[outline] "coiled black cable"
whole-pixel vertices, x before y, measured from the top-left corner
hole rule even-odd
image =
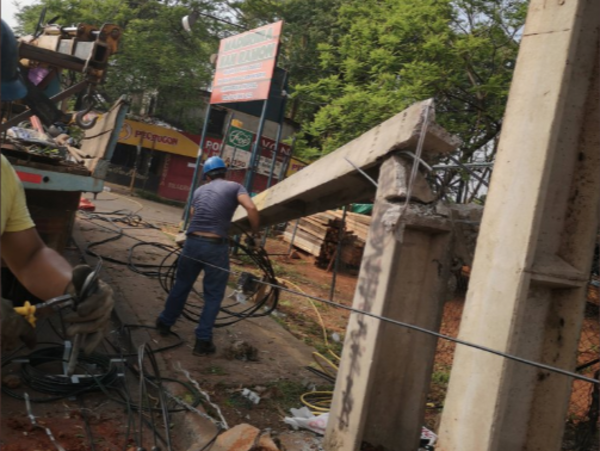
[[[139,274],[153,278],[158,278],[161,288],[168,294],[174,285],[181,249],[161,243],[145,241],[128,235],[124,235],[123,230],[117,223],[123,223],[134,228],[142,227],[157,228],[141,219],[140,215],[133,215],[133,220],[122,210],[112,212],[91,214],[86,212],[80,212],[87,221],[99,220],[111,223],[116,229],[105,228],[117,234],[116,235],[90,244],[86,247],[86,253],[110,262],[126,266],[131,270]],[[238,303],[221,306],[221,315],[217,318],[214,328],[226,327],[249,318],[255,318],[270,315],[277,307],[279,300],[279,294],[278,283],[268,254],[263,248],[255,247],[250,247],[237,243],[236,247],[242,251],[258,268],[263,274],[262,281],[268,283],[268,288],[262,296],[253,303],[241,310],[232,308],[239,307]],[[125,261],[101,255],[91,249],[106,243],[118,240],[124,236],[140,241],[130,248],[128,254],[128,259]],[[154,247],[166,253],[160,264],[134,263],[134,251],[144,246]],[[203,298],[201,293],[194,289],[191,291],[199,298],[195,300],[189,299],[182,313],[183,317],[192,322],[198,322],[203,306]],[[254,296],[256,292],[249,293],[249,297]],[[241,227],[240,233],[245,234]]]
[[[34,351],[25,357],[16,356],[3,360],[2,367],[21,362],[20,375],[25,384],[38,392],[50,395],[46,397],[30,398],[31,402],[41,403],[50,402],[85,393],[99,391],[98,381],[105,386],[112,386],[117,377],[116,367],[110,365],[110,359],[100,354],[94,353],[90,355],[79,354],[78,367],[87,376],[74,379],[42,368],[43,365],[59,362],[64,362],[64,346],[51,346]],[[1,391],[14,398],[24,400],[24,395],[4,385]]]

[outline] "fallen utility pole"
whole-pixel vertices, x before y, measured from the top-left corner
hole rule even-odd
[[[434,111],[430,100],[413,106],[254,198],[265,226],[377,196],[353,305],[354,308],[437,331],[441,322],[444,294],[450,267],[452,228],[449,209],[438,203],[422,172],[421,160],[432,161],[456,149],[461,142],[434,123]],[[433,337],[397,327],[354,312],[350,318],[324,446],[328,451],[357,450],[363,440],[389,449],[413,451],[418,447],[437,340]],[[243,224],[245,215],[239,210],[233,220]],[[358,170],[378,179],[377,192],[373,183]]]
[[[375,194],[375,186],[343,159],[345,158],[374,178],[378,177],[379,169],[384,157],[398,151],[416,148],[423,119],[423,114],[428,105],[428,101],[415,104],[352,141],[267,190],[252,198],[261,213],[261,226],[268,226],[288,221],[351,203],[371,200]],[[450,135],[439,125],[432,123],[428,128],[424,144],[424,153],[434,155],[445,154],[455,149],[460,143],[458,138]],[[245,210],[239,207],[232,221],[238,225],[248,227]]]
[[[450,264],[452,228],[449,208],[437,203],[422,173],[418,172],[414,181],[410,173],[421,164],[409,155],[391,155],[385,159],[380,169],[374,209],[352,308],[415,325],[430,330],[439,331]],[[359,450],[362,442],[397,451],[414,451],[418,447],[437,342],[437,338],[384,323],[373,317],[353,313],[350,317],[324,444],[326,451]],[[450,139],[438,148],[451,150],[454,139]],[[425,160],[432,157],[432,152],[426,152]]]

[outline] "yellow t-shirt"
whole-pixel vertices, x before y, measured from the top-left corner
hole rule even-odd
[[[1,172],[1,176],[0,225],[0,236],[5,232],[17,232],[29,229],[35,227],[28,210],[26,204],[25,194],[23,186],[14,169],[7,159],[2,155],[0,160]]]

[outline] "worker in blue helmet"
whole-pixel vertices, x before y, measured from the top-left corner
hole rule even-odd
[[[27,208],[24,189],[14,169],[3,154],[0,158],[1,174],[0,229],[1,258],[15,276],[30,293],[40,299],[47,300],[67,293],[80,299],[77,310],[63,317],[68,326],[66,330],[69,336],[79,335],[83,351],[89,353],[102,341],[104,332],[108,324],[114,303],[112,291],[103,281],[98,281],[95,291],[83,300],[80,296],[85,281],[92,271],[88,265],[80,265],[73,269],[61,255],[46,246],[40,238]],[[18,49],[16,40],[10,27],[2,19],[1,24],[1,102],[15,101],[28,94],[18,69]],[[1,338],[2,350],[6,351],[18,346],[21,341],[31,347],[35,345],[36,337],[34,328],[24,317],[16,313],[10,300],[2,298],[0,314],[1,322]]]
[[[238,183],[225,180],[227,168],[223,160],[215,156],[207,159],[204,165],[204,178],[209,181],[194,192],[192,202],[191,220],[187,233],[187,238],[177,265],[177,271],[174,285],[169,293],[163,310],[157,319],[156,326],[161,335],[166,336],[170,334],[170,330],[182,313],[189,294],[200,273],[204,270],[203,285],[204,304],[195,333],[196,338],[193,355],[215,354],[216,348],[213,342],[213,329],[226,289],[229,273],[229,231],[235,210],[240,205],[246,210],[253,234],[259,234],[259,215],[256,207],[244,187]]]
[[[204,178],[207,179],[209,173],[213,171],[220,171],[225,174],[227,170],[225,163],[220,157],[214,156],[207,159],[204,165],[203,170]],[[213,172],[214,175],[217,172]]]

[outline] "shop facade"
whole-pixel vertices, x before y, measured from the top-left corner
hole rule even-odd
[[[108,171],[107,181],[113,183],[128,187],[132,190],[140,190],[167,200],[185,203],[190,189],[197,158],[201,136],[175,130],[160,125],[141,122],[127,119],[124,125]],[[227,178],[243,184],[248,170],[250,155],[256,136],[251,132],[239,127],[228,127],[228,136],[224,143],[223,137],[213,133],[206,137],[202,154],[203,160],[211,156],[222,156],[229,168]],[[258,159],[252,186],[252,193],[258,193],[282,179],[301,169],[305,164],[291,156],[292,150],[288,144],[280,144],[275,153],[275,140],[263,136],[260,142]]]

